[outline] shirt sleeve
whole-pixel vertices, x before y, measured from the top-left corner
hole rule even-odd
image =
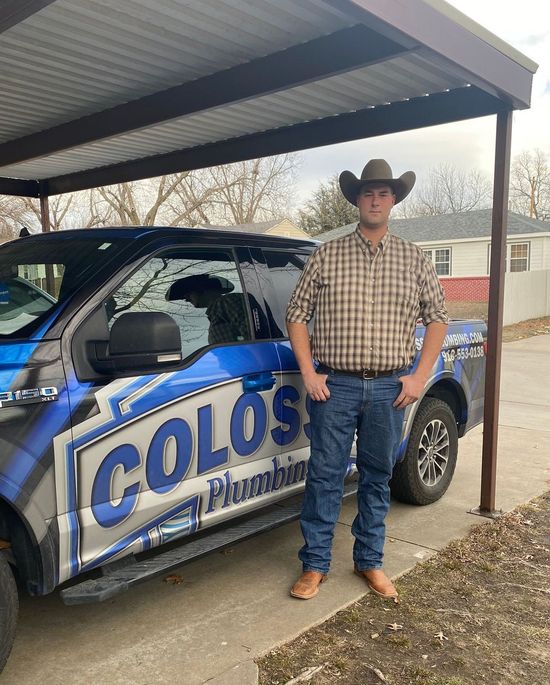
[[[423,323],[426,325],[433,322],[448,323],[448,313],[446,308],[444,291],[437,275],[432,261],[423,255],[423,284],[420,296],[421,311],[420,312]]]
[[[286,319],[287,323],[300,323],[307,324],[312,318],[316,308],[320,285],[321,248],[318,248],[311,256],[307,262],[289,302],[286,313]]]

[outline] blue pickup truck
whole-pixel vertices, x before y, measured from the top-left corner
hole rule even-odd
[[[82,578],[60,591],[65,603],[97,602],[203,554],[297,517],[300,509],[294,496],[303,489],[309,452],[309,407],[286,333],[284,318],[286,304],[315,242],[210,230],[154,228],[110,228],[61,232],[18,239],[0,246],[0,667],[6,662],[14,637],[18,603],[14,573],[30,595],[47,594],[69,579]],[[423,397],[408,409],[398,463],[391,483],[395,498],[421,506],[441,498],[451,481],[456,462],[458,438],[482,420],[486,331],[482,321],[453,321]],[[354,457],[351,453],[346,492],[353,492]],[[424,329],[417,327],[416,346],[421,350]]]

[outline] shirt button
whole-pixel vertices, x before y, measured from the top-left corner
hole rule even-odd
[[[371,300],[371,304],[374,304],[376,302],[373,300]]]
[[[369,349],[370,349],[372,352],[373,348],[371,345]]]

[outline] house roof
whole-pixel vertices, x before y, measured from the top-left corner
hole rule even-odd
[[[250,223],[234,225],[215,225],[205,224],[201,225],[201,228],[210,228],[219,230],[223,230],[247,233],[259,233],[257,234],[265,233],[270,229],[275,227],[282,223],[286,219],[278,219],[262,222]]]
[[[491,239],[492,217],[492,209],[484,209],[460,213],[402,219],[391,219],[390,224],[390,231],[400,237],[416,243],[486,237]],[[515,235],[535,233],[550,233],[550,223],[534,219],[512,212],[508,212],[508,235]],[[329,241],[347,234],[354,230],[357,224],[353,223],[322,233],[315,237],[325,242]]]
[[[477,117],[529,107],[533,74],[538,65],[441,0],[254,0],[116,0],[3,0],[0,11],[0,194],[43,196],[226,163]]]

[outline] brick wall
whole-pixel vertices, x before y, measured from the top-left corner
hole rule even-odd
[[[456,301],[485,302],[489,300],[489,276],[478,276],[476,277],[460,277],[440,278],[445,294],[447,301]]]

